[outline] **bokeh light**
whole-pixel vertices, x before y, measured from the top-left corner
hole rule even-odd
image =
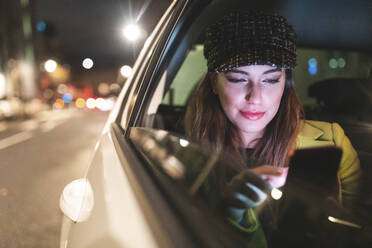
[[[62,95],[62,99],[64,102],[65,103],[71,103],[73,99],[73,97],[70,93],[66,93]]]
[[[318,69],[317,66],[318,63],[316,59],[314,58],[310,58],[308,61],[308,71],[310,75],[314,75],[317,74]]]
[[[85,100],[82,98],[77,98],[75,104],[77,108],[84,108],[85,106]]]
[[[187,147],[189,145],[189,141],[186,140],[181,138],[179,141],[180,145],[183,147]]]
[[[282,196],[283,192],[278,189],[274,188],[271,190],[271,197],[276,200],[279,200]]]
[[[338,65],[338,63],[336,59],[334,58],[333,58],[329,60],[329,65],[332,69],[336,69]]]
[[[49,89],[45,89],[43,93],[43,97],[46,99],[51,99],[52,98],[54,94],[53,90]]]
[[[102,111],[108,111],[112,109],[114,105],[114,101],[110,99],[97,98],[96,101],[96,107]]]
[[[62,95],[67,92],[67,86],[64,84],[59,84],[57,88],[57,92]]]
[[[95,99],[91,98],[90,98],[86,100],[86,104],[87,108],[92,109],[94,109],[96,107],[96,103]]]
[[[104,108],[103,111],[108,111],[113,109],[115,103],[114,100],[110,99],[106,99],[105,102]]]
[[[90,69],[92,68],[94,64],[93,60],[89,58],[85,58],[82,63],[82,66],[86,69]]]
[[[339,58],[338,61],[338,65],[340,68],[344,68],[346,66],[346,62],[344,58]]]
[[[132,68],[130,66],[126,65],[125,65],[121,67],[120,72],[123,77],[128,78],[132,73]]]
[[[128,39],[129,41],[133,41],[137,40],[140,36],[141,32],[140,28],[136,25],[134,24],[129,24],[123,29],[123,33],[124,37]]]
[[[317,60],[314,58],[310,58],[308,61],[308,65],[313,67],[316,66],[317,66]]]
[[[102,98],[97,98],[95,102],[95,106],[99,109],[102,110],[103,107],[104,109],[105,100]]]
[[[36,26],[36,29],[40,32],[42,32],[46,30],[46,23],[43,21],[39,21]]]
[[[55,61],[51,59],[50,59],[46,61],[44,65],[44,67],[47,72],[54,72],[56,70],[57,66],[57,65],[56,61]]]
[[[100,83],[98,86],[98,91],[100,95],[106,95],[110,93],[110,86],[106,83],[102,82],[104,83]]]
[[[110,85],[110,90],[114,93],[119,93],[120,89],[120,85],[116,83],[114,83]]]
[[[62,109],[64,106],[64,101],[63,100],[59,98],[59,99],[56,100],[55,105],[54,103],[55,108],[60,109]]]
[[[308,70],[309,74],[312,75],[316,75],[318,70],[317,67],[318,66],[312,66],[314,67],[310,66],[309,65]]]

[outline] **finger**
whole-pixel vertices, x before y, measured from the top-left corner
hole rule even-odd
[[[265,166],[260,166],[252,169],[253,172],[259,175],[265,174],[268,175],[281,175],[283,173],[283,169],[280,167],[276,167],[268,165],[263,165]]]
[[[244,200],[239,197],[233,196],[232,196],[228,198],[225,198],[224,203],[224,205],[231,208],[244,209],[248,208],[247,205],[247,204]]]
[[[251,183],[244,183],[240,188],[239,192],[237,193],[240,193],[253,201],[258,201],[259,199],[259,195],[250,187]]]
[[[270,185],[264,180],[259,176],[255,174],[250,171],[245,171],[245,173],[243,175],[243,179],[246,184],[248,182],[254,185],[264,191],[270,189]]]
[[[246,205],[247,209],[248,208],[254,207],[260,204],[267,198],[267,194],[260,189],[254,185],[250,183],[246,183],[246,187],[244,189],[244,193],[239,193],[239,191],[236,195],[236,197],[243,201]]]

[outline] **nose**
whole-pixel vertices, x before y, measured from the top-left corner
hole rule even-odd
[[[261,96],[262,98],[261,91],[261,87],[260,89],[259,85],[252,84],[248,87],[247,88],[246,99],[249,103],[254,104],[259,104],[261,101]]]

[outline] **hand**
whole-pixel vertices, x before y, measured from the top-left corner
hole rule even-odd
[[[270,186],[266,181],[262,179],[250,170],[245,170],[240,173],[234,177],[228,185],[223,202],[224,206],[228,213],[229,217],[238,222],[242,221],[246,209],[255,207],[263,202],[267,197],[266,191],[267,193],[270,188]]]
[[[288,173],[288,167],[276,167],[269,165],[263,165],[252,169],[252,171],[263,179],[270,183],[271,186],[275,188],[279,188],[283,186],[285,184]]]

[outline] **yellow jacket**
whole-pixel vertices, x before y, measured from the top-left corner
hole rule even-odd
[[[297,148],[304,148],[324,146],[335,145],[342,148],[343,153],[338,172],[338,178],[340,187],[339,189],[339,193],[340,202],[347,205],[356,200],[358,196],[361,173],[359,158],[349,139],[348,139],[340,125],[336,123],[332,123],[316,121],[303,120],[297,142]]]
[[[358,198],[361,173],[360,164],[358,156],[350,141],[346,136],[339,124],[325,122],[304,120],[302,124],[297,140],[297,149],[324,146],[335,145],[342,148],[343,153],[338,171],[339,189],[339,198],[341,203],[351,207],[353,202]],[[266,239],[264,233],[253,209],[247,209],[245,216],[247,223],[251,223],[250,227],[248,228],[243,227],[236,223],[231,222],[242,231],[251,233],[251,240],[247,243],[253,247],[267,247]]]

